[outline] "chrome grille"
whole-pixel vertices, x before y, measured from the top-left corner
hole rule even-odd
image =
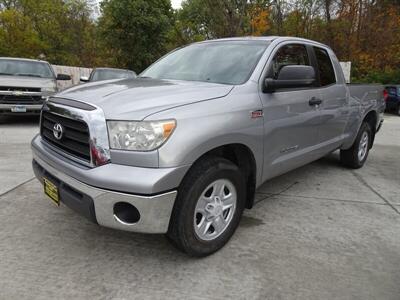
[[[5,104],[42,104],[43,100],[41,94],[41,88],[18,87],[14,87],[0,86],[0,103]],[[17,94],[19,92],[22,94]]]
[[[4,95],[0,95],[0,103],[5,104],[42,104],[43,102],[43,100],[41,96],[27,96],[29,95],[24,96]]]
[[[81,120],[72,119],[46,111],[42,111],[41,128],[41,134],[42,138],[52,145],[67,153],[85,161],[90,163],[90,146],[89,142],[90,138],[89,130],[87,124]],[[60,124],[64,129],[61,139],[57,139],[53,133],[54,124]]]
[[[31,92],[41,92],[41,88],[22,87],[14,87],[0,86],[0,91],[14,91]]]

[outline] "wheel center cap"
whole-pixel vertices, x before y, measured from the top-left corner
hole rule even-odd
[[[217,205],[215,208],[214,215],[217,216],[221,215],[222,213],[222,207],[221,205]]]
[[[214,200],[214,202],[209,204],[206,208],[207,213],[208,211],[208,215],[210,218],[214,218],[219,216],[222,215],[223,211],[223,205],[219,197],[215,197]]]

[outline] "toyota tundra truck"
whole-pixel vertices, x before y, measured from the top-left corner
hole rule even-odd
[[[45,99],[57,92],[56,80],[70,80],[70,75],[61,74],[55,75],[53,70],[49,63],[45,61],[29,59],[15,58],[8,58],[4,57],[0,59],[0,118],[2,115],[29,114],[39,114],[43,105]]]
[[[150,66],[135,79],[111,80],[74,87],[57,94],[46,101],[41,112],[40,134],[32,140],[34,173],[44,186],[44,193],[57,205],[64,204],[93,222],[106,227],[136,232],[166,234],[175,246],[193,256],[206,256],[223,247],[235,232],[245,208],[252,209],[256,189],[267,180],[316,160],[336,150],[340,150],[340,161],[351,169],[363,167],[382,122],[384,109],[383,87],[376,85],[347,85],[338,60],[330,48],[314,41],[288,37],[252,37],[220,39],[195,43],[171,52]]]

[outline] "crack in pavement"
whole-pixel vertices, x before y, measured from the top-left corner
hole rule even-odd
[[[269,198],[273,196],[277,196],[282,194],[300,182],[296,181],[286,187],[282,190],[277,193],[268,193],[270,194],[264,193],[258,193],[256,190],[256,193],[261,194],[265,194],[269,196],[266,196],[266,197],[254,202],[254,204],[256,204]]]
[[[297,195],[289,194],[279,193],[279,196],[297,198],[313,199],[318,200],[334,201],[343,202],[357,203],[364,204],[383,205],[387,205],[386,203],[378,202],[371,202],[359,200],[346,199],[334,198],[323,197],[315,196],[311,196]],[[266,198],[263,198],[262,200],[270,197],[278,195],[278,194],[259,192],[257,193],[266,195]]]
[[[37,177],[33,177],[19,184],[7,191],[1,194],[0,193],[0,198],[5,195],[15,190],[25,184],[30,182],[36,178]]]
[[[387,199],[383,196],[371,186],[366,181],[362,176],[358,174],[354,171],[350,171],[359,182],[370,190],[380,198],[389,206],[398,214],[400,215],[400,212],[394,204],[393,204]]]

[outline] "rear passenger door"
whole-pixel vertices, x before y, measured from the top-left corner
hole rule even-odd
[[[310,99],[320,98],[319,89],[316,85],[315,87],[288,89],[281,89],[271,93],[260,93],[263,108],[264,122],[264,158],[263,181],[305,164],[315,159],[313,152],[318,141],[318,125],[320,121],[320,113],[318,107],[314,105],[310,105]],[[294,43],[284,43],[279,45],[274,48],[268,61],[262,78],[263,82],[267,78],[276,78],[281,68],[287,65],[312,65],[310,48],[299,42]]]
[[[320,47],[314,46],[312,47],[317,67],[317,73],[318,77],[322,102],[319,107],[321,114],[321,121],[319,127],[318,137],[319,149],[320,154],[322,155],[334,150],[340,146],[342,142],[345,127],[347,123],[348,114],[347,103],[348,99],[346,85],[342,77],[335,69],[341,72],[339,63],[331,50]]]

